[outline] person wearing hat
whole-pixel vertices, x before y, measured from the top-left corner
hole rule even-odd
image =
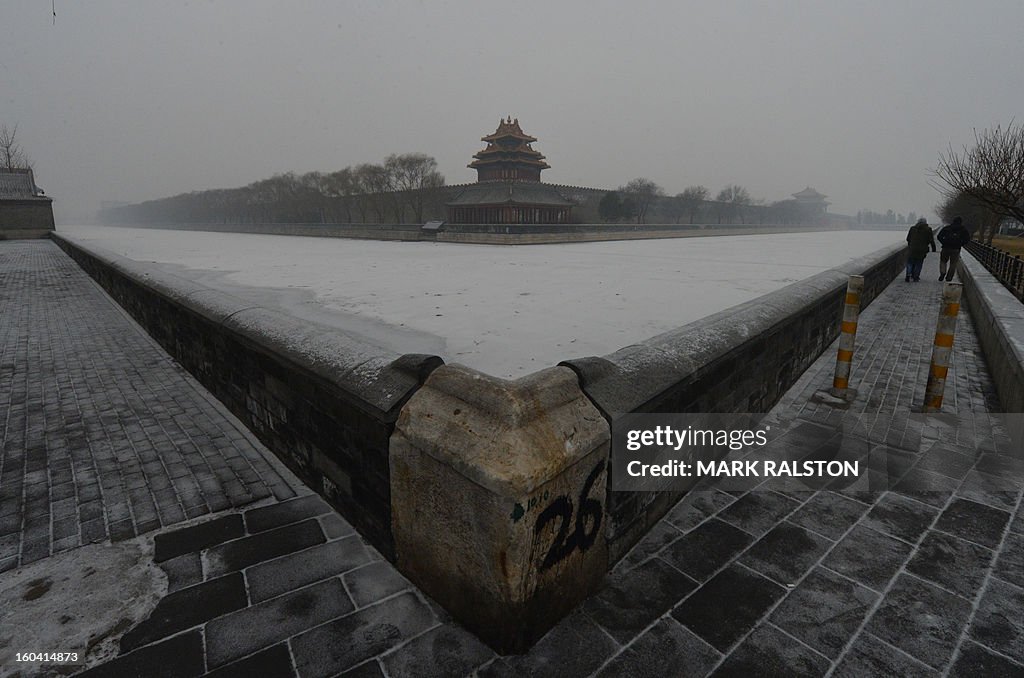
[[[971,234],[963,225],[961,217],[956,216],[951,223],[940,230],[937,237],[942,245],[939,268],[940,273],[939,280],[951,281],[956,270],[962,247],[971,241]]]
[[[930,246],[932,252],[936,252],[936,245],[932,229],[929,227],[925,218],[920,218],[909,230],[906,240],[909,246],[905,280],[908,282],[912,281],[919,281],[922,268]]]

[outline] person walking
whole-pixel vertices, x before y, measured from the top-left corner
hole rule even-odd
[[[909,246],[905,282],[919,281],[922,268],[930,246],[932,252],[937,251],[933,232],[926,219],[922,217],[909,229],[906,240]]]
[[[971,235],[968,229],[963,226],[962,218],[958,216],[953,219],[951,223],[940,230],[937,237],[942,246],[940,254],[939,273],[939,280],[952,281],[961,253],[961,248],[971,241]]]

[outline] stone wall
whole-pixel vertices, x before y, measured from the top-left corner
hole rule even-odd
[[[964,286],[964,294],[973,316],[978,337],[1004,411],[1016,413],[1024,412],[1024,304],[1014,296],[969,253],[964,249],[958,271]]]
[[[51,201],[47,199],[33,199],[31,200],[0,200],[0,240],[11,239],[44,238],[54,229],[54,221]]]
[[[442,360],[435,356],[391,354],[347,336],[335,329],[305,322],[167,273],[155,266],[142,264],[97,249],[84,247],[54,233],[53,240],[111,295],[145,330],[237,416],[308,485],[326,498],[382,553],[393,558],[389,456],[389,439],[403,405]]]
[[[848,275],[865,276],[862,305],[866,307],[901,271],[905,263],[905,245],[882,250],[761,297],[603,357],[582,358],[561,363],[575,370],[585,393],[613,426],[616,416],[632,413],[686,413],[690,412],[759,413],[767,412],[838,335]],[[681,496],[674,493],[608,492],[608,534],[611,562],[618,560]]]

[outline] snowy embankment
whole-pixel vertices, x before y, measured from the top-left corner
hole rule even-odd
[[[853,231],[524,246],[497,246],[394,242],[65,225],[61,233],[135,260],[157,262],[178,274],[244,298],[335,327],[402,353],[433,353],[499,377],[517,377],[573,357],[603,355],[777,289],[902,240],[899,232]]]

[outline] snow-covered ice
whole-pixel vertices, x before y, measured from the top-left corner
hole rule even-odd
[[[518,377],[569,358],[606,354],[901,241],[905,234],[895,231],[845,231],[521,246],[386,242],[324,238],[85,226],[61,227],[61,233],[135,260],[157,262],[170,271],[261,304],[281,308],[297,316],[329,324],[398,352],[433,353],[499,377]]]

